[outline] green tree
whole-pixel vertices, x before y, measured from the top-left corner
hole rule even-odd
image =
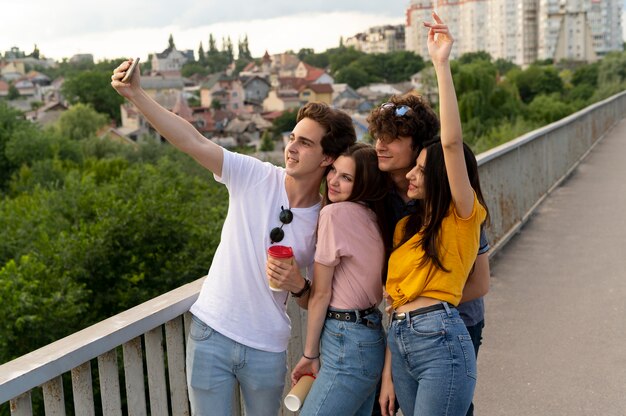
[[[0,191],[6,190],[9,180],[14,171],[20,166],[12,161],[6,156],[6,148],[8,143],[18,131],[32,128],[32,124],[24,119],[23,113],[8,106],[6,102],[0,100]]]
[[[295,126],[297,118],[298,111],[296,108],[291,110],[287,110],[285,111],[273,121],[273,130],[276,135],[278,135],[284,132],[291,132]]]
[[[203,67],[205,67],[207,64],[207,58],[203,48],[202,42],[201,41],[198,50],[198,63]]]
[[[355,89],[359,88],[366,85],[370,83],[370,75],[362,68],[357,65],[349,65],[336,72],[335,77],[336,82],[341,83],[346,83]]]
[[[260,147],[259,151],[264,151],[266,152],[273,151],[275,147],[275,144],[272,136],[269,130],[265,130],[262,135],[261,140]]]
[[[110,85],[110,67],[108,72],[91,70],[89,71],[84,71],[68,77],[62,87],[62,92],[67,99],[72,104],[81,103],[91,105],[97,112],[108,115],[112,119],[119,123],[121,120],[121,114],[120,107],[124,100]]]
[[[176,48],[174,41],[173,36],[174,35],[170,34],[168,40],[168,49],[175,50]]]
[[[88,138],[94,136],[96,132],[108,122],[106,115],[97,113],[91,106],[80,103],[73,106],[61,115],[56,125],[59,135],[74,140],[79,140]]]
[[[19,98],[20,97],[20,93],[12,81],[9,85],[9,88],[7,98],[9,100],[14,100]]]
[[[573,112],[572,106],[561,101],[559,98],[558,94],[546,95],[542,94],[535,97],[528,107],[530,119],[543,124],[548,124],[565,117]]]
[[[523,71],[516,71],[514,70],[509,72],[510,77],[517,87],[519,92],[520,98],[526,103],[530,103],[537,95],[542,94],[547,95],[555,93],[562,93],[564,90],[563,80],[559,77],[557,70],[552,66],[544,66],[532,65]]]

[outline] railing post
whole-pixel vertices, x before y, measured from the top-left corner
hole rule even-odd
[[[164,360],[162,327],[159,326],[145,333],[146,360],[148,372],[148,383],[150,406],[150,414],[153,416],[168,416],[167,395],[167,390],[165,378]]]
[[[137,337],[128,342],[123,345],[123,354],[126,392],[128,411],[129,416],[146,416],[147,412],[145,396],[145,388],[143,368],[143,364],[141,342],[141,337]]]
[[[10,400],[10,410],[12,416],[32,416],[32,404],[30,391]]]
[[[185,356],[184,337],[183,318],[180,316],[165,323],[165,331],[168,371],[172,412],[173,416],[190,416],[185,367]]]
[[[98,365],[100,381],[100,388],[103,414],[106,416],[122,416],[120,389],[116,350],[115,349],[103,354],[98,357]]]
[[[73,392],[74,410],[76,415],[94,416],[95,414],[91,370],[91,362],[87,360],[87,362],[71,370]]]
[[[58,376],[42,385],[44,400],[45,416],[65,416],[65,409],[63,385],[62,376]]]

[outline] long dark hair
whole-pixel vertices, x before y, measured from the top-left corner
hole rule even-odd
[[[385,198],[390,188],[389,175],[383,172],[378,169],[378,160],[375,148],[371,145],[363,143],[357,143],[352,145],[344,152],[340,156],[351,157],[355,163],[355,172],[352,192],[346,201],[363,203],[375,213],[378,225],[385,247],[385,259],[391,246],[390,234],[385,216]],[[324,181],[323,204],[326,205],[332,203],[328,197],[328,187],[325,179]],[[386,262],[385,260],[382,277],[386,276]]]
[[[442,221],[448,214],[452,201],[452,197],[446,169],[442,145],[440,141],[436,140],[425,144],[424,150],[427,151],[423,174],[424,178],[424,190],[425,194],[423,200],[418,201],[418,209],[411,215],[407,221],[402,239],[400,244],[404,243],[416,234],[421,231],[422,237],[415,245],[421,246],[425,254],[418,267],[422,267],[429,263],[444,271],[449,272],[442,264],[439,250],[440,246],[440,233]],[[464,156],[470,183],[476,194],[479,202],[487,211],[486,222],[489,217],[488,209],[481,190],[477,162],[474,154],[467,144],[463,143]]]

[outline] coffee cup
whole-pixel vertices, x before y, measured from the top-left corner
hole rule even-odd
[[[310,374],[305,375],[301,376],[297,383],[293,387],[284,399],[284,403],[288,410],[295,412],[299,410],[304,402],[305,399],[308,394],[316,377]]]
[[[288,246],[276,245],[272,245],[267,249],[268,256],[289,264],[293,264],[293,257],[294,257],[292,248]],[[269,282],[270,289],[274,291],[282,291],[284,290],[273,285],[271,279]]]

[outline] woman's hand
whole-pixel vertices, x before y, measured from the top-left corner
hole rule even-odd
[[[379,399],[379,403],[381,408],[381,412],[382,416],[393,416],[396,414],[395,403],[396,396],[395,395],[395,391],[391,377],[387,377],[386,378],[384,374],[381,381],[381,387]]]
[[[302,357],[292,371],[291,376],[292,385],[295,385],[300,378],[305,375],[311,375],[317,376],[320,368],[320,362],[319,357],[314,359],[310,359]]]
[[[424,26],[428,27],[429,29],[427,44],[430,56],[433,63],[444,63],[448,62],[454,40],[451,34],[450,34],[448,26],[444,24],[440,17],[433,11],[432,15],[435,22],[424,22]]]

